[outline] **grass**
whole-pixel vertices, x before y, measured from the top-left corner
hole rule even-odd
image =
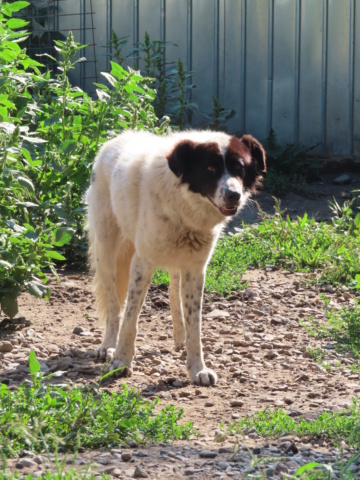
[[[332,341],[336,352],[348,353],[352,354],[354,358],[354,363],[349,367],[353,372],[360,371],[360,305],[356,299],[353,306],[347,306],[337,310],[329,308],[329,301],[323,297],[325,301],[325,313],[328,324],[326,325],[322,324],[317,320],[312,317],[307,317],[309,318],[301,323],[311,337],[319,339],[326,339]],[[324,361],[327,355],[326,351],[318,347],[315,349],[307,349],[314,359],[326,369],[331,370],[331,366]]]
[[[244,288],[245,284],[242,280],[242,276],[249,267],[263,267],[267,265],[273,265],[294,271],[305,272],[312,272],[313,281],[322,284],[350,284],[360,272],[360,260],[359,249],[360,237],[359,233],[360,221],[360,213],[353,219],[350,207],[346,207],[342,217],[335,217],[331,223],[318,223],[313,219],[308,218],[307,214],[294,220],[284,216],[279,203],[273,216],[263,215],[262,222],[257,225],[245,225],[233,235],[226,235],[220,238],[212,258],[208,266],[205,285],[206,291],[214,291],[224,295],[229,294],[233,291]],[[165,272],[159,271],[154,275],[154,282],[158,284],[169,284],[169,278]]]
[[[102,390],[96,385],[72,388],[67,386],[46,385],[39,372],[40,367],[33,352],[31,352],[29,361],[32,378],[30,385],[22,385],[13,391],[4,384],[0,384],[0,450],[4,456],[16,456],[24,449],[36,452],[75,451],[81,446],[87,449],[108,448],[123,445],[131,439],[143,443],[151,441],[164,442],[180,438],[188,438],[193,432],[192,423],[178,424],[183,415],[183,410],[168,405],[155,415],[154,410],[158,401],[143,400],[133,388],[129,390],[125,384],[120,392],[112,393]]]
[[[301,417],[297,418],[291,417],[281,409],[266,409],[257,413],[251,417],[247,417],[241,420],[236,422],[228,428],[230,433],[238,434],[242,434],[253,427],[258,435],[266,437],[278,437],[283,434],[295,434],[299,436],[303,436],[310,435],[318,439],[324,439],[336,444],[343,440],[349,445],[359,449],[360,447],[360,415],[357,398],[355,399],[350,410],[342,412],[324,412],[320,414],[316,420],[308,421]]]
[[[354,480],[358,477],[352,471],[352,466],[360,460],[360,414],[356,397],[352,406],[348,411],[334,413],[330,412],[323,412],[314,421],[308,421],[301,417],[297,418],[292,418],[281,409],[272,410],[268,408],[234,423],[227,427],[225,431],[216,438],[217,441],[223,441],[229,435],[241,438],[248,430],[254,431],[260,436],[268,438],[276,438],[286,435],[309,436],[315,440],[325,440],[335,445],[345,442],[357,452],[350,460],[343,457],[343,452],[334,458],[334,462],[325,464],[316,462],[311,462],[302,466],[292,474],[285,474],[282,478],[290,480],[300,479],[305,480],[329,480],[336,478],[343,480]],[[266,480],[265,465],[282,459],[276,458],[254,456],[249,449],[249,454],[253,456],[251,466],[260,473],[249,474],[246,478],[251,478],[255,480]],[[238,452],[238,448],[235,447],[233,455]]]

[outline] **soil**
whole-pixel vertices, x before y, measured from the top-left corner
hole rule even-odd
[[[281,407],[291,415],[312,419],[325,410],[336,411],[349,408],[354,398],[360,395],[360,374],[351,372],[349,366],[354,361],[349,355],[336,353],[333,342],[311,338],[301,323],[311,317],[322,323],[326,321],[321,293],[329,299],[331,307],[337,309],[354,304],[354,294],[345,287],[338,290],[329,287],[324,290],[310,284],[305,275],[279,271],[270,266],[264,270],[249,270],[245,276],[249,283],[245,291],[235,293],[226,299],[215,294],[205,294],[203,313],[203,345],[207,365],[217,372],[219,380],[215,387],[197,387],[189,384],[185,364],[185,352],[176,352],[172,340],[172,326],[167,289],[152,285],[140,316],[133,375],[126,384],[136,387],[145,398],[161,398],[161,407],[171,404],[184,409],[184,421],[193,421],[201,435],[189,441],[176,442],[172,445],[122,446],[109,452],[81,452],[74,465],[94,464],[95,473],[107,472],[113,478],[132,478],[146,475],[150,478],[242,478],[245,473],[256,473],[258,468],[266,470],[266,478],[279,479],[286,473],[295,472],[299,466],[313,460],[334,463],[341,453],[348,457],[352,450],[344,445],[335,447],[323,439],[288,436],[268,441],[250,430],[239,441],[229,436],[221,443],[215,443],[215,436],[221,432],[220,426],[269,407]],[[28,378],[27,358],[31,349],[35,351],[44,373],[62,371],[61,376],[52,380],[60,383],[66,381],[81,385],[99,379],[104,365],[95,360],[94,352],[102,340],[104,328],[97,321],[91,289],[91,277],[85,272],[61,270],[59,283],[51,277],[52,296],[48,303],[25,293],[19,299],[20,316],[12,320],[0,316],[0,353],[2,342],[11,342],[12,350],[0,354],[0,381],[14,387]],[[285,197],[282,204],[292,214],[302,215],[304,211],[321,219],[329,218],[327,202],[335,193],[339,200],[359,185],[360,175],[351,173],[352,184],[344,186],[333,186],[332,180],[338,173],[315,186],[315,198],[304,198],[294,195]],[[28,464],[16,459],[9,461],[8,468],[19,472],[22,479],[29,472],[45,472],[49,460],[27,455]],[[308,348],[320,347],[328,351],[325,361],[333,366],[330,372],[306,353]],[[264,191],[257,199],[263,208],[271,213],[271,196]],[[125,379],[114,379],[105,386],[109,390],[118,391]],[[250,461],[255,457],[263,461],[255,470]],[[128,461],[123,461],[121,453],[130,451]],[[252,209],[244,213],[251,221]],[[360,466],[354,465],[354,472],[360,474]],[[236,456],[232,455],[235,443],[238,449]]]

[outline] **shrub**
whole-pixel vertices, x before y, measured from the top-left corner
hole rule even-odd
[[[100,145],[124,129],[145,129],[161,133],[168,128],[166,121],[158,126],[152,103],[156,94],[147,86],[148,80],[132,70],[128,72],[113,62],[111,72],[103,74],[109,85],[97,84],[97,99],[93,100],[79,88],[71,86],[67,74],[81,59],[74,61],[74,55],[84,47],[75,42],[71,32],[65,42],[55,41],[57,58],[50,58],[58,65],[57,74],[53,76],[49,72],[41,73],[39,69],[43,65],[29,57],[20,45],[27,35],[23,29],[28,23],[21,19],[11,18],[12,14],[27,6],[28,2],[0,3],[0,59],[2,66],[0,73],[0,172],[0,302],[2,310],[11,317],[17,313],[17,298],[24,286],[32,294],[49,296],[50,290],[43,285],[47,278],[43,270],[53,268],[53,260],[64,260],[84,262],[86,247],[84,231],[84,193],[87,187],[92,163]],[[54,248],[63,248],[60,253]]]

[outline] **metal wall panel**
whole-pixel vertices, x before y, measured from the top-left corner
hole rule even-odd
[[[335,154],[340,154],[345,151],[349,151],[349,124],[350,112],[349,97],[351,96],[350,79],[350,69],[352,61],[350,57],[350,42],[351,10],[350,5],[353,0],[343,0],[339,2],[336,0],[329,0],[328,13],[328,34],[327,57],[327,76],[326,123],[326,150]]]
[[[223,43],[221,47],[219,56],[222,62],[223,68],[219,76],[220,88],[219,94],[225,108],[234,109],[236,113],[234,118],[228,122],[228,130],[234,132],[241,132],[245,130],[245,30],[245,0],[224,0],[224,21],[220,23],[223,31],[222,35]]]
[[[244,130],[248,132],[256,134],[259,138],[265,138],[269,131],[268,107],[269,83],[269,71],[271,64],[269,66],[269,53],[268,48],[271,43],[272,25],[269,21],[272,17],[272,13],[268,10],[268,2],[263,0],[247,0],[245,7],[245,49],[244,53],[245,65],[245,92],[243,92],[245,101],[245,117]]]
[[[323,140],[322,120],[323,110],[323,72],[322,68],[323,64],[322,60],[323,56],[323,44],[322,40],[324,32],[323,19],[323,8],[322,1],[315,2],[312,0],[303,0],[301,4],[300,33],[300,54],[299,77],[299,117],[297,137],[298,142],[312,146],[321,144]]]
[[[212,106],[211,95],[217,96],[226,108],[235,108],[236,116],[227,124],[230,132],[248,131],[263,140],[268,135],[270,128],[274,129],[281,143],[299,142],[309,146],[319,143],[316,152],[335,155],[360,154],[360,0],[93,0],[97,65],[99,70],[107,65],[103,47],[109,42],[112,27],[119,36],[129,35],[128,51],[132,44],[143,40],[145,31],[149,32],[151,39],[168,41],[179,45],[168,45],[166,53],[166,61],[176,61],[180,57],[187,69],[194,71],[193,83],[197,85],[192,94],[192,101],[199,105],[200,110],[209,112]],[[61,0],[61,9],[67,13],[78,13],[81,9],[89,11],[91,0]],[[79,28],[78,16],[61,17],[62,28]],[[88,63],[82,73],[86,77],[94,77],[94,63]],[[194,121],[201,125],[205,118],[196,114]],[[91,43],[90,32],[86,30],[86,41]],[[81,24],[89,26],[89,19],[85,19]]]
[[[354,24],[355,28],[354,39],[354,76],[353,85],[354,89],[353,100],[353,115],[352,128],[353,148],[353,152],[348,153],[353,153],[360,158],[360,27],[360,5],[357,0],[355,3],[355,9]]]
[[[204,112],[210,112],[212,103],[211,96],[216,94],[215,76],[217,56],[216,54],[218,47],[218,29],[216,26],[217,16],[218,0],[194,0],[192,3],[192,58],[193,84],[196,85],[193,95],[194,102],[198,104],[200,110]],[[204,118],[200,115],[195,115],[194,120],[200,123],[204,122]]]

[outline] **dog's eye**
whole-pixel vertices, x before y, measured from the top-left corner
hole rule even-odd
[[[240,162],[236,162],[234,166],[237,173],[238,171],[238,173],[242,172],[243,168],[243,166]]]
[[[217,172],[217,168],[216,167],[212,165],[208,165],[207,168],[207,170],[211,173],[215,174]]]

